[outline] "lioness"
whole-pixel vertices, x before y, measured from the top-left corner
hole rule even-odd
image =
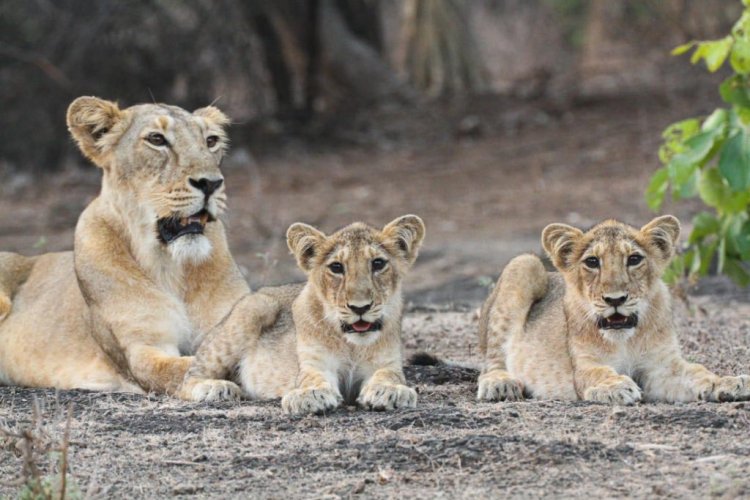
[[[602,222],[586,232],[564,224],[551,224],[542,231],[542,244],[559,273],[547,273],[539,258],[529,254],[516,257],[505,268],[493,292],[483,307],[480,322],[480,349],[485,357],[485,365],[479,379],[478,400],[519,400],[526,396],[569,400],[578,399],[631,405],[643,398],[654,401],[683,402],[699,400],[718,401],[746,399],[750,397],[750,379],[747,375],[719,377],[699,364],[686,362],[682,357],[672,319],[671,295],[660,277],[673,255],[681,226],[675,217],[662,215],[639,229],[613,220]]]
[[[229,253],[223,225],[217,218],[225,208],[226,198],[219,165],[228,143],[224,130],[229,118],[211,105],[191,113],[174,106],[147,104],[121,109],[114,103],[90,96],[74,100],[67,111],[67,126],[83,154],[103,170],[101,193],[82,213],[77,224],[73,252],[53,253],[31,258],[8,253],[0,254],[0,327],[0,383],[26,386],[136,391],[175,391],[193,358],[180,356],[192,351],[204,333],[217,325],[250,290]]]
[[[422,219],[408,214],[393,221],[380,230],[361,223],[352,224],[328,236],[309,225],[296,223],[287,231],[287,242],[300,267],[309,276],[306,284],[263,288],[234,310],[225,323],[207,338],[197,353],[195,362],[187,374],[179,395],[187,400],[206,400],[238,397],[242,391],[235,383],[219,379],[233,375],[247,395],[254,398],[273,398],[283,396],[282,407],[289,413],[319,413],[334,409],[344,401],[372,409],[389,409],[416,406],[417,392],[406,386],[402,368],[401,322],[402,318],[401,279],[416,258],[425,233]],[[252,327],[263,323],[280,312],[273,326],[261,332]]]

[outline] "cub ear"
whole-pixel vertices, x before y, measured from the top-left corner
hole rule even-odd
[[[103,135],[109,131],[122,119],[123,113],[116,103],[93,97],[79,97],[72,102],[68,108],[66,118],[68,129],[78,145],[83,154],[98,166],[103,167],[103,157],[106,151],[106,142],[101,140]]]
[[[295,257],[299,266],[303,271],[308,272],[312,269],[312,261],[319,250],[319,246],[325,239],[325,234],[310,225],[302,223],[294,223],[289,228],[287,232],[287,243],[291,252]]]
[[[679,220],[675,217],[671,215],[664,215],[654,219],[640,229],[648,244],[658,252],[667,261],[671,259],[675,252],[676,245],[680,235],[681,227]]]
[[[546,226],[543,231],[541,241],[543,247],[557,269],[563,271],[567,269],[572,263],[570,259],[576,243],[583,234],[581,230],[565,224],[556,223]]]
[[[223,112],[216,107],[212,106],[207,106],[202,108],[196,109],[193,113],[194,116],[200,117],[209,122],[223,128],[228,125],[231,121]]]
[[[382,232],[386,239],[386,242],[393,246],[396,251],[400,252],[411,265],[416,259],[426,231],[424,223],[421,218],[415,215],[405,215],[396,219],[389,223],[383,228]]]

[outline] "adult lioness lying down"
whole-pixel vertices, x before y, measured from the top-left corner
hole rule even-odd
[[[0,383],[36,387],[79,388],[102,390],[173,391],[182,379],[193,358],[180,356],[191,352],[200,341],[203,333],[214,327],[249,290],[229,252],[223,225],[218,219],[225,207],[224,185],[219,166],[228,142],[224,130],[228,117],[212,106],[190,113],[173,105],[147,104],[121,109],[114,103],[92,97],[80,97],[70,105],[67,115],[68,128],[84,155],[103,170],[101,193],[81,214],[75,232],[74,251],[28,258],[7,252],[0,256]]]
[[[243,301],[220,327],[202,344],[178,394],[187,400],[212,400],[239,396],[242,392],[254,398],[282,398],[282,406],[289,413],[318,413],[333,409],[345,401],[371,409],[390,409],[416,406],[417,392],[406,386],[402,368],[401,322],[402,318],[401,280],[415,259],[425,233],[423,222],[417,216],[407,215],[393,221],[380,230],[361,223],[352,224],[330,235],[326,235],[309,225],[297,223],[291,226],[287,234],[288,246],[309,278],[306,284],[263,288]],[[279,315],[271,327],[261,331],[257,326],[275,318]],[[240,383],[242,389],[232,381],[222,380],[229,377]]]
[[[672,318],[671,295],[660,277],[673,255],[680,231],[678,219],[663,215],[639,229],[611,220],[603,222],[585,232],[563,224],[551,224],[543,230],[542,244],[559,273],[547,273],[539,259],[532,255],[517,256],[504,269],[495,289],[483,307],[480,323],[480,351],[485,355],[485,366],[479,379],[478,396],[480,400],[517,400],[525,396],[558,399],[579,399],[630,405],[641,399],[672,402],[741,400],[750,398],[750,379],[747,375],[719,377],[699,364],[688,362],[682,358]]]

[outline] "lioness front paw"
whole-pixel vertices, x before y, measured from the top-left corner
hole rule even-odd
[[[583,395],[585,400],[611,404],[630,405],[640,401],[642,397],[641,390],[635,382],[630,377],[624,376],[608,379],[596,386],[587,388]]]
[[[295,389],[286,394],[282,399],[282,407],[284,411],[290,414],[303,414],[307,413],[320,414],[336,409],[342,403],[343,399],[341,395],[330,388],[320,388],[318,389]]]
[[[235,383],[227,380],[211,379],[201,379],[197,380],[189,381],[180,388],[178,395],[183,399],[196,402],[209,401],[207,402],[218,401],[237,400],[241,398],[242,394],[242,389]]]
[[[364,386],[358,398],[357,402],[361,407],[375,411],[392,410],[398,408],[416,408],[417,394],[414,389],[402,384],[373,384]]]
[[[746,375],[730,376],[720,377],[707,398],[710,401],[724,402],[745,400],[750,399],[750,376]]]
[[[480,375],[478,382],[477,400],[482,401],[520,401],[524,399],[524,386],[521,381],[512,377],[508,374],[499,374],[495,372],[489,372],[484,374]]]

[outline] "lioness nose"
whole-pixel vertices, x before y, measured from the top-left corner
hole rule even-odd
[[[206,197],[210,196],[213,193],[221,186],[223,182],[222,178],[212,180],[207,178],[201,178],[197,180],[190,177],[189,183],[194,187],[200,190],[204,193]]]
[[[350,304],[348,304],[349,309],[353,311],[356,314],[360,315],[360,316],[366,313],[371,308],[372,304],[373,303],[370,303],[363,306],[357,306]]]
[[[629,295],[621,295],[619,296],[603,296],[603,300],[609,305],[613,307],[617,307],[625,303]]]

